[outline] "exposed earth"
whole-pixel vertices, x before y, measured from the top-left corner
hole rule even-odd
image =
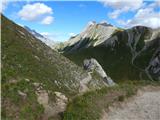
[[[155,87],[149,86],[144,88],[140,90],[139,89],[137,96],[130,98],[122,103],[116,104],[109,108],[109,112],[104,112],[103,116],[102,116],[101,120],[160,120],[160,87]]]

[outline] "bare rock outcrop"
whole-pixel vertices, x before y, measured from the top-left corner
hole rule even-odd
[[[40,83],[33,83],[34,87],[35,85],[37,98],[38,103],[42,105],[44,108],[44,115],[42,119],[45,120],[53,116],[57,116],[59,113],[64,112],[65,109],[68,101],[68,99],[63,93],[59,92],[55,91],[57,92],[54,92],[55,97],[55,101],[50,102],[49,99],[49,91],[48,91],[44,89],[42,84]]]
[[[114,81],[108,76],[107,75],[105,71],[104,71],[102,67],[98,62],[96,59],[92,58],[90,59],[85,59],[83,65],[84,65],[84,69],[85,69],[89,71],[94,71],[95,70],[99,75],[99,77],[100,75],[103,79],[105,83],[106,81],[107,85],[111,86],[115,85]]]

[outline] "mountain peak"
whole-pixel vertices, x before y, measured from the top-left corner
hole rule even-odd
[[[73,51],[78,49],[87,48],[92,46],[96,46],[102,43],[107,39],[114,33],[117,28],[113,26],[105,21],[99,22],[101,23],[96,23],[96,21],[91,21],[89,22],[88,23],[88,24],[82,32],[76,36],[71,38],[66,42],[65,43],[63,47],[63,48],[68,47],[68,48],[66,48],[69,51]],[[70,46],[70,48],[73,48],[71,49],[69,49]]]
[[[107,26],[114,26],[112,25],[106,21],[102,21],[98,24],[100,25]]]
[[[97,21],[89,21],[87,26],[99,25],[106,26],[114,26],[112,25],[106,21],[102,21],[98,23],[95,22]]]
[[[89,21],[88,24],[90,26],[97,24],[96,23],[96,21]]]

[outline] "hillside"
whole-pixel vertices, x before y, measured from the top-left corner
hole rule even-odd
[[[154,29],[156,30],[146,27],[142,26],[138,26],[128,29],[119,29],[114,27],[113,31],[109,30],[111,29],[109,28],[114,26],[102,26],[106,28],[105,29],[99,28],[90,28],[96,26],[100,26],[99,24],[95,24],[86,28],[87,30],[87,31],[81,33],[74,38],[76,42],[73,44],[66,46],[65,45],[59,49],[63,54],[71,60],[75,62],[76,64],[81,65],[82,61],[86,58],[93,58],[97,59],[104,69],[109,75],[114,80],[135,80],[146,79],[159,80],[160,72],[159,66],[160,66],[159,50],[160,48],[160,39],[159,32],[160,34],[160,29]],[[84,33],[87,34],[84,38],[79,39]],[[89,36],[94,33],[94,36],[98,36],[95,40],[92,36]],[[93,29],[89,31],[94,31],[94,32],[88,33],[89,28]],[[72,37],[67,43],[72,43]],[[99,31],[101,31],[104,30],[103,33],[99,34]],[[98,42],[99,44],[93,44],[91,43],[96,43]],[[103,36],[109,36],[105,38]],[[104,38],[103,40],[100,38]]]
[[[22,27],[7,19],[5,16],[1,15],[2,23],[2,57],[2,87],[2,119],[10,119],[14,120],[21,119],[31,120],[46,119],[50,118],[55,119],[60,119],[60,113],[63,112],[68,101],[70,99],[81,92],[81,87],[84,86],[89,89],[98,88],[104,86],[104,84],[100,77],[96,76],[89,76],[86,71],[85,71],[69,60],[52,49],[36,38],[30,33]],[[90,81],[90,84],[82,84],[86,79]]]

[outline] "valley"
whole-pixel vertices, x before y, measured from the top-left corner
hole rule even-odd
[[[105,22],[97,23],[93,21],[88,23],[85,29],[80,33],[72,37],[67,41],[53,46],[48,46],[48,40],[32,29],[21,26],[1,14],[2,29],[1,38],[2,59],[1,63],[2,73],[1,87],[2,93],[2,110],[1,115],[3,120],[99,120],[97,119],[108,120],[123,119],[123,116],[116,114],[117,112],[123,114],[130,110],[129,117],[131,112],[132,103],[128,103],[128,107],[116,110],[115,106],[113,105],[118,103],[122,104],[126,101],[138,95],[140,90],[144,88],[147,88],[143,99],[149,99],[150,92],[148,86],[155,88],[155,94],[151,93],[154,99],[159,93],[158,89],[160,84],[160,29],[154,29],[143,26],[137,26],[126,29],[124,29],[117,27]],[[140,102],[143,103],[132,107],[142,106],[145,104],[151,104],[152,101],[148,103],[143,101]],[[109,109],[113,106],[112,111]],[[151,117],[155,118],[151,113]],[[124,119],[128,120],[128,116]],[[136,103],[133,99],[133,104]],[[135,99],[138,100],[142,97]]]

